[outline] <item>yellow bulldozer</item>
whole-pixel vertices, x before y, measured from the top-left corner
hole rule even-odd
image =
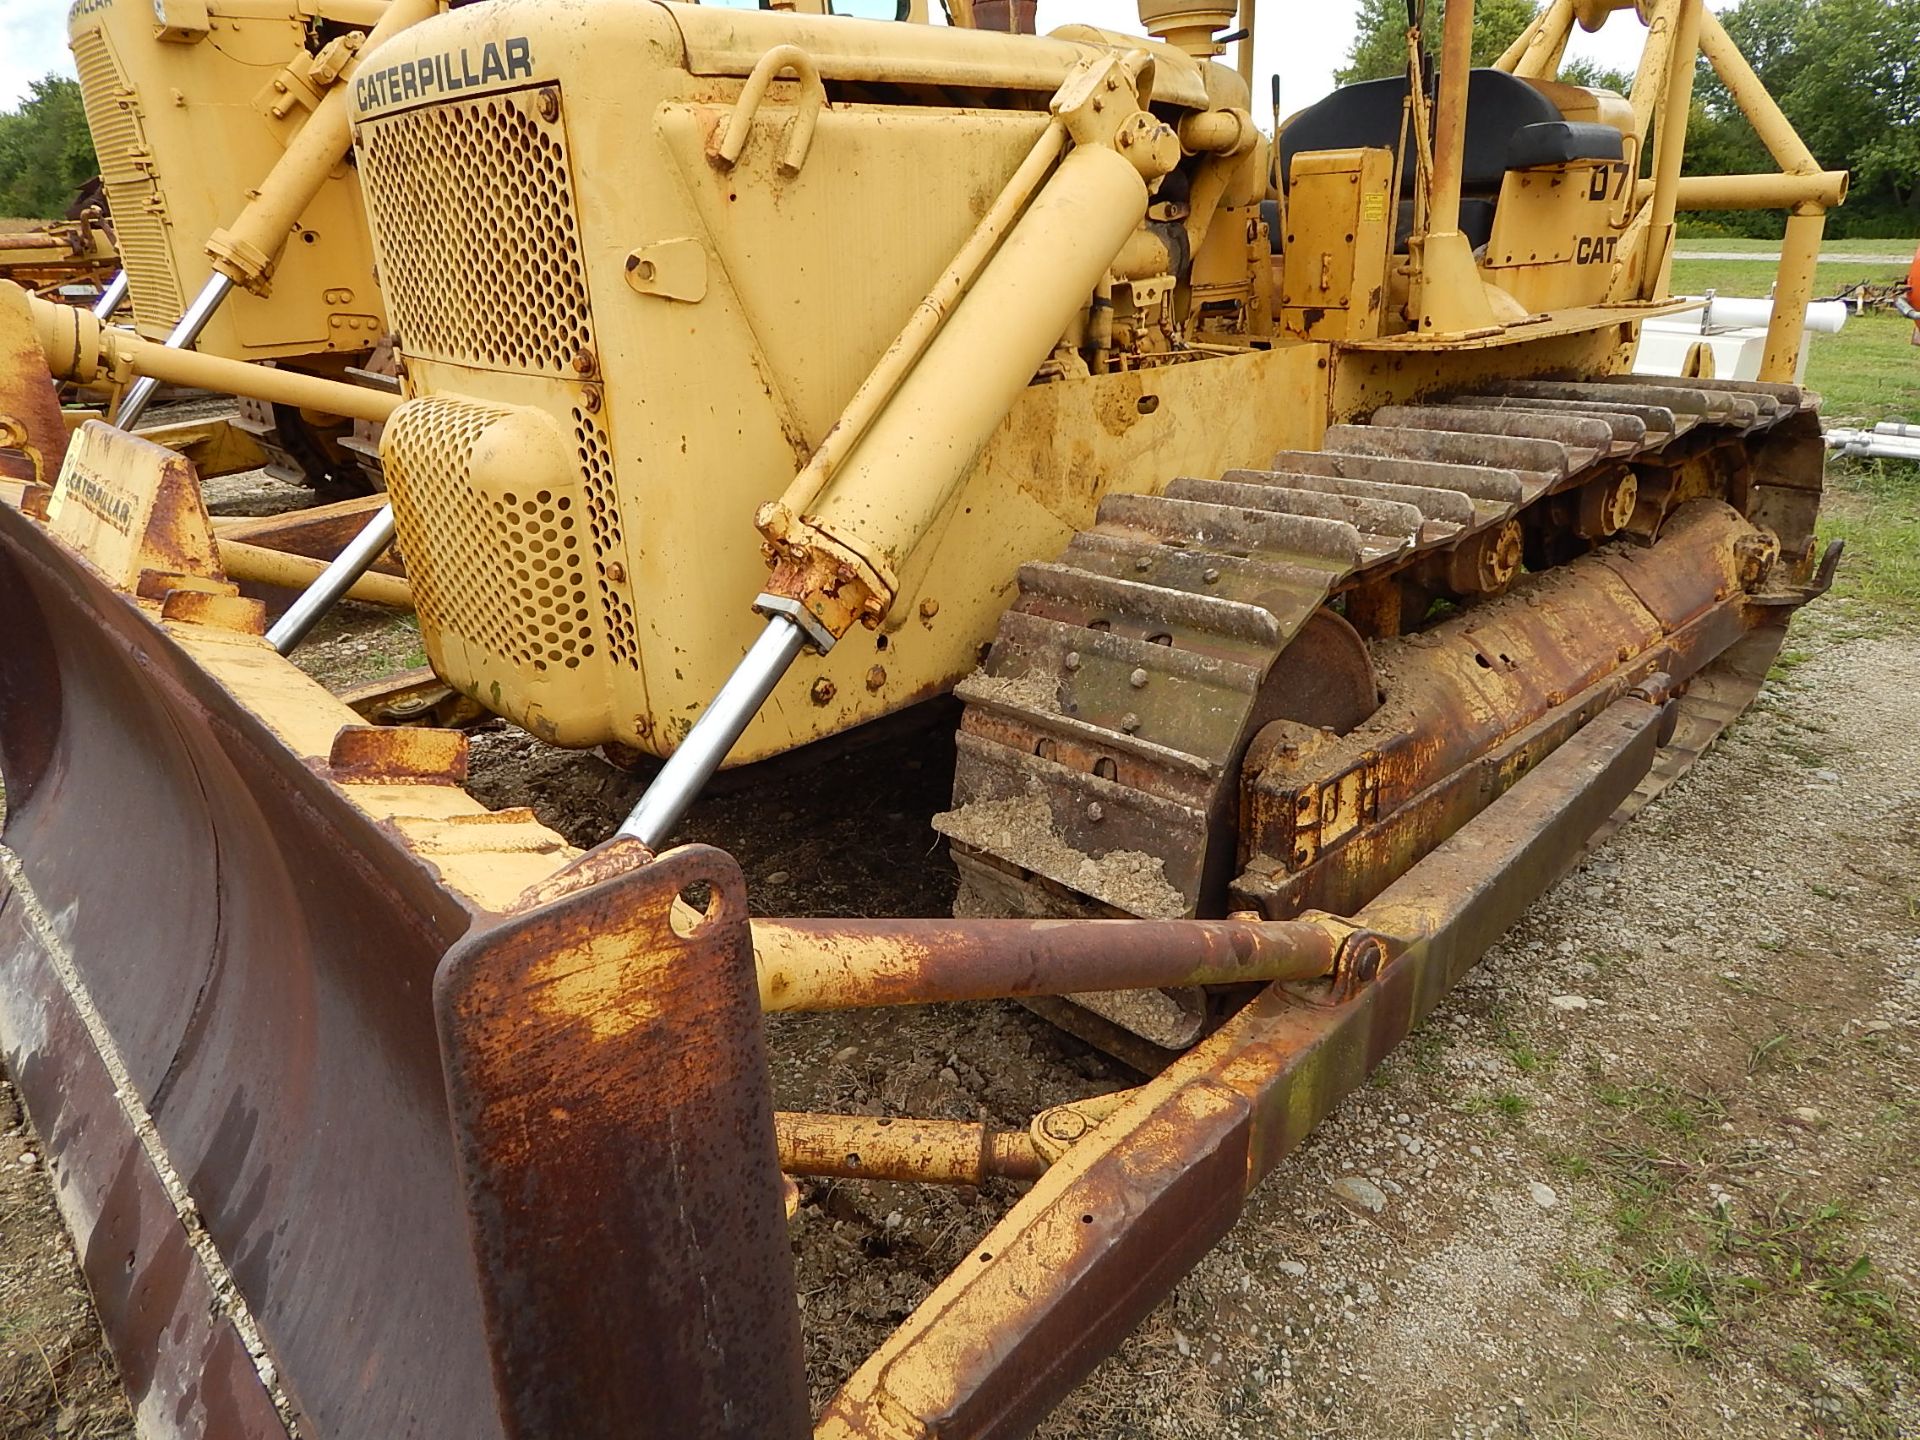
[[[97,179],[82,187],[60,221],[28,222],[0,231],[0,277],[42,297],[92,305],[99,303],[121,269],[110,218],[106,212],[104,192]]]
[[[1795,610],[1829,585],[1839,550],[1815,543],[1823,457],[1817,398],[1789,382],[1825,214],[1846,187],[1807,153],[1700,0],[1642,0],[1645,54],[1628,97],[1556,82],[1566,40],[1632,0],[1553,0],[1495,67],[1470,68],[1470,0],[1447,5],[1434,68],[1415,7],[1405,77],[1340,89],[1265,135],[1252,116],[1252,1],[1141,0],[1145,37],[1073,25],[1048,36],[648,0],[491,0],[398,28],[359,55],[348,98],[356,167],[402,380],[397,394],[187,351],[0,289],[0,405],[18,503],[0,508],[0,757],[6,780],[0,1043],[37,1127],[145,1433],[267,1436],[985,1437],[1024,1434],[1224,1234],[1247,1195],[1588,845],[1668,784],[1750,702]],[[934,817],[959,875],[955,913],[848,919],[760,914],[731,855],[677,839],[714,773],[803,750],[951,694],[959,703],[951,802]],[[275,621],[231,584],[187,461],[98,421],[66,433],[48,375],[186,382],[379,423],[389,502],[297,605]],[[775,1109],[764,1016],[1008,998],[1022,1001],[1139,1070],[1139,1083],[1050,1106],[1023,1126]],[[464,732],[370,725],[285,658],[334,597],[398,537],[429,661],[444,682],[553,747],[623,746],[660,762],[632,815],[582,851],[518,806],[489,810],[470,795]],[[816,1416],[810,1413],[788,1223],[796,1176],[1028,1188]],[[1677,211],[1735,205],[1790,209],[1764,380],[1658,379],[1628,372],[1639,323],[1666,310]],[[1692,179],[1680,170],[1696,57],[1705,54],[1753,120],[1781,173]]]
[[[377,386],[388,320],[374,276],[365,217],[350,158],[344,85],[363,45],[437,9],[432,0],[323,0],[276,8],[191,0],[160,0],[154,5],[81,3],[69,11],[70,43],[120,253],[122,281],[100,308],[105,319],[126,300],[133,330],[145,338],[342,381],[358,377]],[[220,445],[189,437],[204,467],[222,451],[221,469],[264,461],[282,479],[316,485],[331,481],[363,486],[378,477],[377,432],[345,415],[242,397],[236,427],[244,437]],[[135,381],[117,400],[113,417],[129,429],[141,419],[157,387]]]

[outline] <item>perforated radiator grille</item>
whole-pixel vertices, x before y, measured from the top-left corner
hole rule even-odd
[[[378,248],[381,283],[406,354],[490,368],[572,376],[575,359],[590,346],[591,329],[570,171],[562,126],[538,118],[534,91],[432,105],[361,123],[360,165]]]
[[[509,412],[455,399],[426,399],[403,406],[385,428],[381,450],[394,502],[401,549],[405,556],[423,629],[457,635],[473,647],[534,670],[575,669],[597,653],[582,535],[586,527],[576,495],[529,487],[489,493],[473,483],[470,457],[483,432]]]
[[[144,136],[135,99],[120,73],[103,32],[92,28],[73,37],[72,46],[81,86],[83,106],[112,216],[116,240],[127,276],[137,326],[147,333],[170,330],[184,304],[169,239],[167,214]]]
[[[625,554],[613,460],[604,432],[588,413],[575,406],[573,413],[578,460],[582,468],[589,529],[609,651],[615,662],[639,671],[640,651],[634,610],[620,581],[619,560]]]

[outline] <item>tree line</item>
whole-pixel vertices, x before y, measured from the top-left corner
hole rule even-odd
[[[31,83],[29,96],[15,109],[0,113],[0,217],[50,219],[62,216],[82,185],[97,173],[97,162],[83,112],[79,84],[70,78],[51,75]]]
[[[1822,166],[1853,173],[1848,204],[1828,216],[1829,235],[1903,238],[1920,232],[1920,0],[1743,0],[1718,14],[1721,22]],[[1685,162],[1686,174],[1770,173],[1778,168],[1711,67],[1702,60],[1696,77]],[[1347,64],[1335,73],[1340,84],[1401,74],[1406,60],[1407,0],[1362,0]],[[1541,7],[1531,0],[1477,0],[1472,63],[1488,66],[1519,36]],[[1778,237],[1784,220],[1778,212],[1711,212],[1681,216],[1682,231]],[[1563,68],[1560,79],[1626,92],[1632,78],[1577,61]],[[1422,30],[1428,50],[1437,51],[1446,0],[1431,0]],[[1631,15],[1620,15],[1611,24],[1633,25]]]

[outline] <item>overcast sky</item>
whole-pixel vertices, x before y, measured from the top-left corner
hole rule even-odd
[[[1344,58],[1352,40],[1357,0],[1264,0],[1256,44],[1256,108],[1264,110],[1268,76],[1277,69],[1282,78],[1284,108],[1290,111],[1318,98],[1332,88],[1332,71]],[[48,73],[74,74],[67,46],[64,0],[0,0],[0,109],[12,108],[27,94],[30,81]],[[1040,0],[1039,27],[1042,33],[1058,25],[1077,22],[1138,31],[1137,10],[1133,0]],[[1591,57],[1610,67],[1630,71],[1638,55],[1642,30],[1629,11],[1616,14],[1600,35],[1590,36],[1576,27],[1569,55]],[[1733,0],[1708,0],[1713,9],[1724,9]]]

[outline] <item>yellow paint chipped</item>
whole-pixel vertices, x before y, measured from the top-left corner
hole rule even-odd
[[[573,945],[557,949],[536,966],[530,977],[529,1001],[543,1017],[586,1022],[595,1041],[613,1040],[657,1020],[664,1012],[650,992],[651,965],[641,941],[631,934],[592,935]]]

